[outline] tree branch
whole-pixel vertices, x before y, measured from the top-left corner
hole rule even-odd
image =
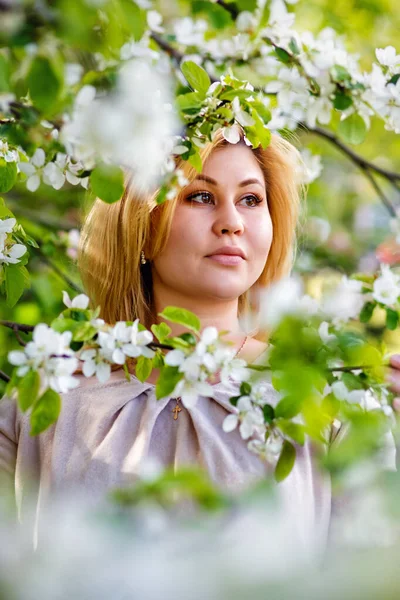
[[[223,8],[230,14],[233,20],[235,20],[239,14],[240,11],[233,5],[228,3],[223,0],[216,0],[216,4],[220,5]]]
[[[9,382],[11,378],[4,372],[1,369],[0,371],[0,379],[6,382],[7,383]]]
[[[369,180],[380,198],[381,198],[382,202],[386,207],[388,211],[392,217],[396,217],[396,210],[381,188],[372,174],[369,169],[360,167],[363,171],[365,175]]]
[[[0,325],[13,329],[13,331],[20,331],[25,333],[29,333],[33,331],[34,330],[34,326],[25,324],[22,324],[6,320],[0,320]]]
[[[383,168],[378,166],[359,155],[346,145],[334,134],[319,127],[309,128],[303,122],[298,125],[308,131],[326,139],[334,145],[352,160],[356,164],[361,167],[374,171],[383,177],[391,181],[400,181],[400,174]]]

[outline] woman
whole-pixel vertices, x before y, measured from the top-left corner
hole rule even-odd
[[[275,135],[268,149],[250,149],[243,139],[236,145],[227,144],[220,131],[212,143],[202,150],[204,169],[200,175],[186,163],[180,164],[190,182],[174,200],[157,207],[153,196],[146,201],[138,197],[131,181],[121,201],[111,206],[97,200],[84,226],[79,264],[85,286],[94,306],[102,306],[101,316],[109,323],[138,318],[149,329],[165,306],[173,305],[191,310],[200,317],[203,328],[210,325],[231,332],[228,337],[235,345],[238,356],[251,363],[261,360],[267,346],[265,342],[241,331],[240,322],[247,309],[256,302],[257,290],[287,274],[292,264],[294,237],[299,208],[299,187],[296,181],[297,151],[287,142]],[[81,386],[65,395],[61,414],[56,424],[37,438],[30,437],[28,419],[9,401],[0,403],[0,468],[14,481],[19,515],[24,519],[25,483],[28,473],[36,488],[38,514],[50,491],[81,486],[90,497],[99,498],[109,488],[133,482],[148,458],[176,468],[195,463],[204,467],[215,482],[225,489],[239,490],[265,475],[269,467],[249,451],[237,431],[225,433],[221,427],[225,417],[234,410],[228,399],[237,393],[237,385],[214,384],[214,398],[201,397],[195,407],[188,409],[171,397],[156,401],[154,387],[157,372],[143,384],[134,377],[128,383],[122,370],[116,370],[105,385],[82,377]],[[315,468],[310,444],[306,443],[298,452],[296,464],[291,474],[279,487],[283,516],[308,548],[324,542],[328,532],[331,504],[330,481]],[[276,398],[271,385],[266,381],[266,391],[272,403]],[[172,324],[172,334],[181,334],[182,327]]]

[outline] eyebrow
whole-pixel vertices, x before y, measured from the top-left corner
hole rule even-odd
[[[263,187],[265,187],[258,178],[249,178],[239,183],[239,187],[244,187],[251,184],[257,184]],[[194,181],[200,180],[203,181],[207,182],[215,186],[218,186],[218,182],[212,178],[208,176],[203,174],[199,174],[195,179]]]

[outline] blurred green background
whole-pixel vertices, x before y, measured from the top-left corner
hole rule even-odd
[[[376,269],[375,248],[390,237],[388,214],[370,183],[358,168],[327,142],[316,136],[298,132],[298,145],[322,156],[323,172],[319,179],[310,185],[305,213],[299,232],[299,248],[296,269],[304,274],[310,292],[317,295],[325,281],[358,270],[367,271]],[[32,249],[29,267],[33,284],[13,309],[7,307],[0,297],[0,318],[30,324],[49,322],[62,310],[62,290],[66,289],[72,295],[76,294],[64,276],[80,287],[79,276],[76,269],[73,250],[66,256],[65,249],[66,232],[78,229],[88,204],[84,190],[70,187],[57,191],[43,184],[33,195],[21,184],[5,196],[6,203],[27,231],[40,245],[40,251]],[[317,32],[326,27],[331,27],[345,39],[346,47],[349,51],[359,54],[362,67],[369,71],[375,58],[375,48],[396,45],[400,28],[400,17],[397,0],[300,0],[295,7],[297,30]],[[366,141],[354,150],[377,164],[400,172],[400,137],[391,132],[385,131],[381,122],[374,120]],[[19,346],[11,329],[0,327],[0,369],[9,374],[11,370],[5,359],[9,350]],[[368,325],[369,334],[380,337],[382,333],[383,319],[377,313]],[[400,339],[397,332],[388,332],[385,338],[391,351],[400,347]],[[395,205],[399,205],[400,195],[382,180],[382,188]],[[166,0],[155,4],[163,14],[174,13],[177,5]],[[314,217],[322,219],[329,224],[324,227]],[[0,396],[4,390],[4,385],[0,380]],[[320,236],[323,229],[329,234]]]

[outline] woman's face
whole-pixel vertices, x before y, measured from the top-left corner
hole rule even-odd
[[[153,283],[178,294],[197,299],[231,300],[237,298],[256,282],[263,270],[270,250],[273,233],[272,224],[267,202],[266,186],[262,171],[251,150],[243,144],[229,145],[213,152],[205,162],[202,173],[183,190],[174,215],[170,236],[164,251],[153,260]]]

